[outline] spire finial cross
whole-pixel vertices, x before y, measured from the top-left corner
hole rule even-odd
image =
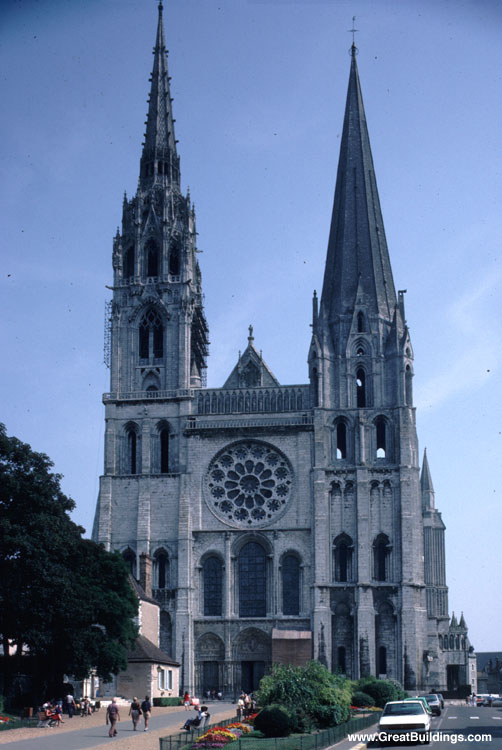
[[[254,340],[253,333],[253,326],[251,325],[249,325],[249,329],[248,327],[249,333],[248,342],[250,343]]]
[[[352,18],[353,23],[352,25],[352,29],[348,30],[349,33],[352,33],[352,43],[354,47],[355,45],[355,32],[356,34],[359,30],[355,28],[355,24],[356,18],[354,15]]]

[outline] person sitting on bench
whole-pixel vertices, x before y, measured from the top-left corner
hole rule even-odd
[[[200,707],[196,706],[195,705],[194,710],[197,711],[197,716],[192,719],[188,719],[185,723],[182,728],[183,730],[190,731],[190,729],[195,728],[199,726],[203,717],[203,713]]]

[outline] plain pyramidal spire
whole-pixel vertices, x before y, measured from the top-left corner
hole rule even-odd
[[[165,43],[163,17],[163,5],[160,1],[158,8],[158,20],[155,44],[153,51],[154,61],[150,81],[151,85],[148,101],[148,109],[141,162],[141,174],[140,179],[165,178],[170,182],[179,183],[179,159],[177,153],[172,106],[172,98],[170,92],[170,80],[167,63],[167,52]]]
[[[368,131],[357,66],[357,48],[353,42],[350,52],[351,64],[335,192],[320,310],[321,315],[329,319],[353,309],[357,291],[363,294],[368,310],[391,321],[396,303],[396,294],[391,269],[377,187]]]

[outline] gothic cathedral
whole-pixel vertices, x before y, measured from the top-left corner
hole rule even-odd
[[[197,694],[214,689],[231,698],[242,689],[253,690],[273,661],[314,658],[352,678],[370,674],[396,679],[411,689],[447,689],[468,683],[473,657],[464,620],[449,619],[444,550],[444,525],[434,503],[434,492],[426,455],[420,473],[413,393],[413,351],[405,317],[403,292],[395,293],[353,44],[347,97],[322,295],[313,299],[312,337],[308,358],[308,384],[281,386],[255,347],[251,327],[246,348],[222,388],[204,388],[208,338],[196,244],[196,216],[189,196],[182,193],[160,2],[146,130],[137,192],[132,199],[123,198],[122,228],[113,241],[113,298],[110,310],[110,392],[103,395],[106,411],[105,457],[92,538],[123,555],[144,590],[160,604],[160,647],[182,664],[182,687]]]

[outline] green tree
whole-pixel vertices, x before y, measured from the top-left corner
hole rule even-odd
[[[332,708],[337,723],[348,719],[352,688],[352,683],[341,675],[333,674],[319,662],[311,661],[304,667],[295,667],[291,665],[275,665],[270,674],[261,679],[258,695],[258,704],[263,707],[273,704],[280,704],[294,711],[296,715],[318,723],[317,713],[320,706]],[[335,706],[340,709],[335,711]]]
[[[25,673],[29,663],[40,692],[61,682],[64,674],[72,674],[79,678],[85,677],[93,667],[104,680],[126,667],[126,650],[138,633],[132,619],[137,612],[137,600],[129,583],[126,565],[118,554],[106,552],[102,546],[82,538],[83,528],[71,521],[69,514],[76,504],[60,488],[61,475],[51,472],[53,464],[45,454],[34,452],[29,445],[6,435],[5,427],[0,424],[0,633],[3,643],[6,674],[21,670],[21,659]],[[8,644],[17,647],[15,655],[9,657]]]

